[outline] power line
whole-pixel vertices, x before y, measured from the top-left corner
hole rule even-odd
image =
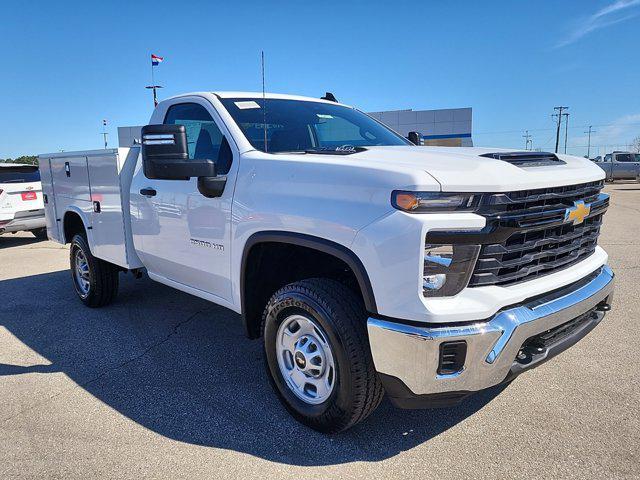
[[[612,123],[608,124],[602,124],[590,125],[586,124],[582,125],[575,125],[568,128],[573,129],[595,127],[600,127],[619,126],[623,127],[632,126],[640,126],[640,123]],[[496,131],[475,132],[474,135],[482,135],[505,134],[512,134],[519,133],[523,131],[522,129],[518,130]],[[529,128],[528,131],[531,132],[537,132],[552,131],[556,130],[555,125],[554,127],[544,128]],[[554,117],[557,115],[553,115]]]

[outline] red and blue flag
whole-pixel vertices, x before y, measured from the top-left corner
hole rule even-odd
[[[153,66],[157,66],[163,61],[163,57],[157,56],[153,54],[151,54],[152,67]]]

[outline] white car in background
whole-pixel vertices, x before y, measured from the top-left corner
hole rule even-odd
[[[42,189],[39,170],[37,165],[0,163],[0,234],[9,233],[15,233],[19,231],[31,231],[38,239],[47,239]]]

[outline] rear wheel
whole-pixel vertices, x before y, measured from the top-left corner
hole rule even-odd
[[[284,405],[297,420],[319,431],[333,433],[344,430],[363,420],[375,410],[383,397],[383,389],[373,365],[366,329],[366,313],[361,301],[349,288],[338,282],[327,279],[309,279],[287,285],[275,293],[268,303],[263,316],[264,345],[266,365],[271,382]]]
[[[83,303],[90,307],[100,307],[111,303],[117,295],[119,280],[119,271],[115,265],[97,258],[92,255],[85,236],[77,233],[72,239],[70,251],[70,265],[72,278],[76,292]]]
[[[31,232],[37,239],[42,240],[46,240],[48,239],[47,232],[46,228],[39,228],[41,229],[32,230]]]

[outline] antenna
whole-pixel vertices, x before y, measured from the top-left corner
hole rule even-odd
[[[264,55],[264,51],[261,51],[261,58],[262,80],[263,107],[263,120],[264,142],[264,150],[266,154],[268,152],[267,139],[267,135],[266,112],[266,105],[265,82],[265,72]]]

